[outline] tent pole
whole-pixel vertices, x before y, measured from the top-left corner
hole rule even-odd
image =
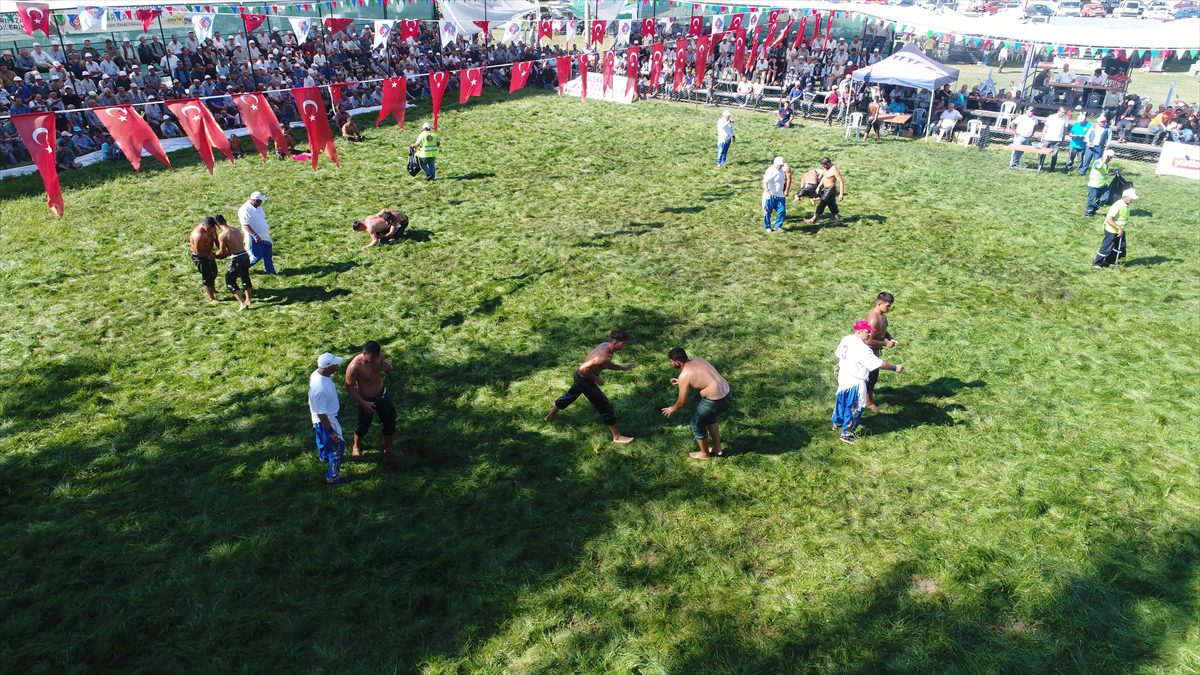
[[[932,116],[933,110],[935,89],[931,89],[931,99],[930,103],[928,116],[926,121],[925,130],[925,134],[926,138],[929,134],[929,131],[932,127],[933,121]]]

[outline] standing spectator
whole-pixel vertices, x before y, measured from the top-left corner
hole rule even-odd
[[[1133,188],[1129,188],[1122,193],[1122,197],[1111,206],[1107,213],[1105,221],[1105,234],[1102,244],[1092,265],[1092,269],[1103,269],[1116,263],[1126,255],[1126,235],[1125,230],[1129,217],[1129,204],[1139,198]]]
[[[1027,145],[1034,134],[1037,126],[1037,119],[1034,115],[1034,109],[1031,105],[1020,115],[1010,122],[1009,129],[1013,136],[1012,143],[1015,146]],[[1010,168],[1017,167],[1023,154],[1021,150],[1014,150],[1011,155]]]
[[[1096,125],[1089,129],[1084,138],[1085,150],[1079,171],[1079,175],[1085,175],[1093,162],[1099,159],[1111,139],[1111,132],[1107,126],[1107,118],[1102,114],[1097,120]]]
[[[1085,217],[1092,217],[1102,205],[1103,197],[1112,179],[1112,171],[1111,160],[1115,155],[1115,151],[1111,149],[1106,149],[1099,160],[1095,161],[1090,168],[1088,182],[1088,194],[1084,213]]]
[[[717,166],[721,167],[725,165],[727,161],[727,155],[731,145],[735,139],[734,124],[732,120],[730,111],[724,111],[717,124]]]
[[[256,191],[249,198],[239,209],[238,216],[243,231],[250,245],[250,255],[249,266],[255,265],[259,260],[263,260],[265,272],[271,275],[276,273],[275,267],[273,263],[273,242],[270,236],[269,228],[262,205],[265,201],[266,197],[263,193]]]
[[[440,148],[440,139],[438,134],[433,131],[429,123],[424,123],[421,132],[414,143],[410,147],[416,149],[416,156],[420,165],[424,172],[428,181],[435,181],[436,171],[436,161]]]
[[[838,360],[837,372],[838,386],[832,422],[840,432],[840,440],[849,444],[857,442],[855,432],[861,420],[862,412],[866,403],[866,382],[871,372],[880,369],[892,370],[898,373],[903,372],[903,365],[886,363],[871,350],[866,341],[873,330],[869,322],[861,320],[854,324],[853,333],[844,337],[833,354]]]
[[[317,360],[317,369],[310,374],[309,382],[308,401],[319,460],[329,465],[325,477],[325,483],[331,485],[341,482],[340,467],[344,457],[344,442],[343,433],[338,417],[340,406],[335,385],[331,377],[338,369],[343,359],[327,352],[320,355]]]
[[[1070,138],[1068,162],[1065,170],[1069,174],[1073,169],[1076,159],[1079,158],[1082,165],[1082,159],[1086,148],[1085,141],[1085,137],[1089,131],[1092,125],[1087,120],[1086,113],[1082,112],[1080,107],[1076,107],[1078,114],[1075,122],[1070,129]]]
[[[769,232],[780,232],[786,215],[787,196],[790,190],[792,174],[790,167],[781,156],[777,156],[764,174],[763,183],[764,192],[762,198],[764,231]],[[771,216],[778,211],[773,229],[771,223]]]
[[[1065,141],[1069,122],[1069,113],[1067,107],[1061,105],[1057,112],[1045,119],[1042,136],[1042,147],[1050,147],[1053,151],[1051,158],[1050,171],[1055,171],[1059,153]]]

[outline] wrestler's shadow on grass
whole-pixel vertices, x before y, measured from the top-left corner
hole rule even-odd
[[[440,327],[445,328],[460,325],[470,318],[478,318],[491,316],[503,305],[505,297],[516,293],[537,281],[542,275],[557,271],[557,267],[526,273],[496,280],[510,282],[500,291],[482,299],[472,308],[456,312],[442,320]]]
[[[408,229],[400,240],[392,243],[397,244],[402,244],[405,242],[424,243],[430,241],[433,237],[435,233],[431,230],[419,229]]]
[[[493,178],[497,175],[492,172],[474,172],[465,174],[447,177],[448,180],[455,181],[466,181],[479,180],[489,178]]]
[[[341,262],[333,262],[279,270],[278,274],[281,276],[295,276],[314,275],[337,274],[346,273],[360,264],[356,261],[343,261]]]
[[[708,207],[701,205],[692,205],[694,206],[665,207],[661,210],[664,213],[680,214],[699,213],[703,211]]]
[[[21,425],[13,430],[29,431],[42,427],[64,415],[69,416],[88,404],[106,405],[111,402],[108,395],[115,387],[109,376],[109,365],[84,359],[72,358],[60,363],[39,364],[35,367],[7,369],[0,373],[0,380],[6,383],[0,389],[0,418]]]
[[[928,383],[895,386],[887,381],[887,375],[882,374],[874,396],[882,411],[878,414],[864,413],[863,426],[874,436],[901,431],[905,429],[927,426],[953,426],[959,423],[953,413],[964,411],[966,407],[960,404],[944,401],[964,390],[984,387],[987,383],[979,379],[968,382],[952,377],[942,377]]]
[[[253,299],[264,304],[287,305],[298,303],[304,303],[323,302],[351,294],[350,289],[340,288],[329,289],[322,286],[307,285],[293,287],[277,288],[265,288],[257,285],[253,291]]]
[[[1144,266],[1154,266],[1162,264],[1177,263],[1185,262],[1182,259],[1159,255],[1128,259],[1121,262],[1121,266],[1125,267]]]
[[[769,635],[764,635],[755,615],[716,608],[703,610],[691,619],[698,627],[678,626],[696,637],[683,646],[676,662],[677,672],[824,672],[837,657],[837,672],[874,673],[899,671],[906,672],[1111,672],[1115,669],[1137,671],[1142,664],[1153,670],[1167,646],[1195,622],[1191,585],[1200,556],[1200,525],[1190,521],[1171,528],[1152,539],[1133,525],[1125,526],[1089,547],[1090,560],[1058,585],[1054,595],[1029,604],[1015,595],[1009,578],[997,574],[1013,556],[999,544],[978,546],[977,558],[954,570],[932,553],[918,554],[890,565],[854,594],[804,613],[802,619],[775,622]],[[937,578],[949,573],[953,587],[978,587],[988,603],[961,603]],[[1156,619],[1146,618],[1146,606],[1156,607]],[[846,652],[846,636],[852,636],[854,650]]]
[[[626,227],[608,232],[602,232],[591,235],[593,240],[608,239],[624,236],[638,236],[646,234],[655,230],[662,229],[666,224],[662,222],[638,222],[634,221],[629,223]]]

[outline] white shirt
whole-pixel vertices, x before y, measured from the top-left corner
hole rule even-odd
[[[311,419],[314,425],[320,424],[319,414],[326,415],[333,429],[338,436],[342,436],[342,430],[337,416],[339,411],[340,405],[334,383],[331,377],[321,375],[318,369],[310,373],[308,399]]]
[[[1060,141],[1064,139],[1069,118],[1055,114],[1048,117],[1045,120],[1043,132],[1043,140],[1048,141]]]
[[[251,232],[246,226],[248,225],[253,228],[255,234],[262,240],[268,242],[272,242],[269,233],[269,226],[265,218],[265,214],[262,207],[254,207],[248,200],[238,209],[238,217],[245,235],[247,246],[252,240]]]
[[[764,196],[786,197],[786,174],[781,166],[775,166],[773,165],[766,170],[764,177],[764,182],[766,186]]]
[[[718,120],[717,127],[717,139],[718,143],[723,143],[731,139],[734,135],[734,124],[732,119],[727,120],[723,118]]]
[[[833,354],[839,359],[838,380],[838,391],[854,387],[864,386],[870,372],[881,367],[883,362],[867,345],[864,341],[854,334],[844,336]]]
[[[1073,84],[1075,81],[1075,74],[1069,71],[1061,71],[1055,74],[1055,83]]]
[[[1025,138],[1029,138],[1033,136],[1036,130],[1037,122],[1037,118],[1027,115],[1019,115],[1013,122],[1017,136]]]
[[[956,110],[946,110],[941,113],[939,118],[941,126],[946,127],[953,127],[958,121],[962,119],[962,115]]]

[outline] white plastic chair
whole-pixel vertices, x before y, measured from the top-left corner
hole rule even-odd
[[[861,130],[862,126],[863,112],[854,112],[848,117],[845,134],[845,138],[849,138],[852,132],[856,134]]]
[[[1000,116],[997,119],[994,128],[998,130],[1004,130],[1015,115],[1017,106],[1016,102],[1011,101],[1007,101],[1001,104]]]
[[[965,146],[969,146],[976,142],[983,130],[984,125],[982,121],[977,119],[972,119],[968,121],[966,133],[961,135],[959,142]]]

